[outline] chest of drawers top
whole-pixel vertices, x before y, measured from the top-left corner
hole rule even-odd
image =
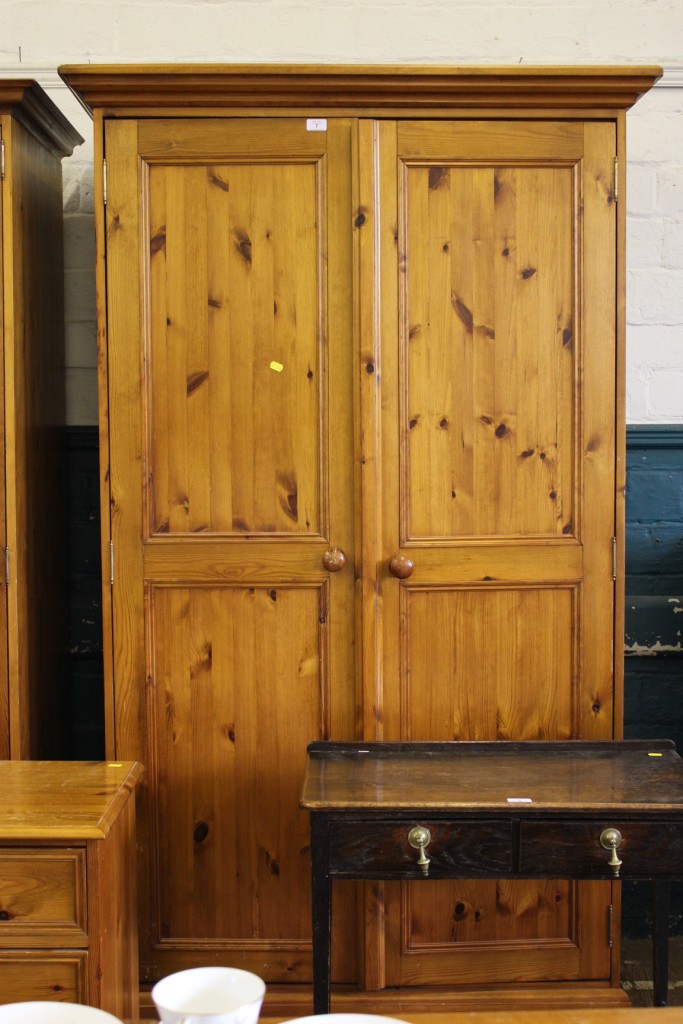
[[[124,805],[142,777],[143,767],[136,762],[6,761],[0,761],[0,790],[3,796],[0,806],[0,840],[87,840],[104,838]]]

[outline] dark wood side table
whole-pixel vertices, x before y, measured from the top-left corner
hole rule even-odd
[[[655,1005],[667,1005],[669,881],[683,878],[683,763],[671,741],[466,742],[436,743],[311,743],[309,748],[301,806],[311,813],[313,928],[314,1014],[327,1013],[330,1007],[331,884],[334,879],[414,880],[425,879],[524,878],[651,880],[653,887],[653,956]]]

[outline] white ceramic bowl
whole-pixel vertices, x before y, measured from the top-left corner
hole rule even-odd
[[[256,1024],[265,992],[265,982],[255,974],[240,969],[219,966],[189,969],[172,974],[158,981],[152,989],[151,995],[161,1021],[166,1024]]]
[[[41,1001],[32,1001],[0,1005],[0,1024],[122,1024],[121,1020],[102,1010],[88,1006],[63,1002]]]

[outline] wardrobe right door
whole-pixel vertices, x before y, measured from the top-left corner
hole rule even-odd
[[[383,740],[484,740],[603,739],[613,737],[616,321],[615,128],[613,122],[519,121],[388,121],[374,126],[378,236],[381,409]],[[609,884],[519,881],[386,885],[386,986],[400,985],[578,980],[610,978]]]

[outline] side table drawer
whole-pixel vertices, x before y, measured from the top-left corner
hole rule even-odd
[[[34,952],[28,954],[0,952],[0,990],[2,1002],[45,1001],[83,1002],[87,1001],[87,952],[61,953]]]
[[[491,873],[508,872],[511,868],[511,825],[503,821],[477,822],[456,822],[418,818],[411,820],[366,821],[362,820],[350,821],[346,819],[330,822],[330,871],[337,877],[357,877],[361,872],[364,878],[394,876],[398,878],[420,878],[425,876],[417,862],[421,852],[409,844],[408,834],[415,825],[429,829],[431,840],[425,848],[425,855],[429,860],[428,877],[444,877],[454,873],[467,878],[490,877]]]
[[[0,851],[0,948],[35,947],[41,946],[82,947],[87,946],[86,903],[86,877],[85,850],[80,848],[46,849],[6,848]]]
[[[520,838],[520,867],[522,872],[541,876],[562,878],[583,877],[610,878],[615,877],[608,863],[612,852],[601,845],[600,836],[604,829],[615,828],[621,833],[622,841],[617,850],[617,858],[622,861],[618,877],[630,879],[665,878],[680,877],[683,870],[683,823],[660,821],[644,822],[622,821],[610,818],[594,823],[564,821],[522,822]]]

